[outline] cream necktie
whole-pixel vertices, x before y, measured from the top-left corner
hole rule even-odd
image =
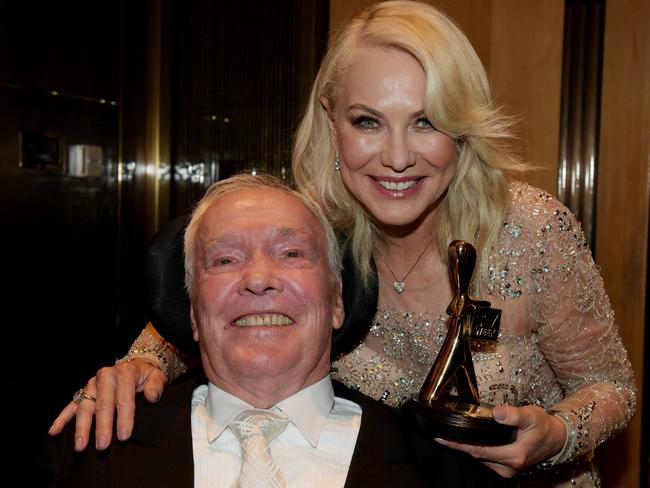
[[[246,410],[237,415],[229,424],[230,428],[240,441],[242,456],[242,465],[238,484],[234,485],[240,488],[285,488],[285,481],[280,469],[271,457],[269,443],[284,431],[289,421],[287,417],[282,412],[277,413],[264,410]]]

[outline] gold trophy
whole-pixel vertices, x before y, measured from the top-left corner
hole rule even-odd
[[[448,247],[448,259],[454,296],[446,311],[451,317],[448,333],[440,351],[417,398],[409,400],[404,407],[404,412],[413,419],[421,430],[435,436],[449,439],[464,443],[484,445],[499,445],[511,443],[516,438],[516,427],[496,423],[492,416],[492,405],[480,401],[470,347],[470,340],[497,341],[501,311],[490,307],[490,302],[470,299],[468,292],[476,261],[476,252],[472,245],[456,239]],[[454,378],[456,391],[453,395],[450,390]]]

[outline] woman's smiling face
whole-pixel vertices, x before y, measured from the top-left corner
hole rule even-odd
[[[371,214],[379,227],[385,229],[405,227],[430,218],[437,203],[448,187],[456,171],[456,146],[453,139],[433,127],[424,113],[425,73],[415,58],[401,49],[362,44],[356,51],[340,82],[339,97],[336,101],[334,110],[329,112],[333,141],[340,157],[340,175],[346,187]],[[331,108],[327,99],[321,100],[326,108]]]

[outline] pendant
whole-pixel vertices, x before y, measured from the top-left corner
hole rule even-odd
[[[402,281],[395,281],[393,284],[393,286],[396,291],[401,294],[405,288],[406,284]]]

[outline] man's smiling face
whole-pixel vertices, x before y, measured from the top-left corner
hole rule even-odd
[[[218,198],[204,215],[197,235],[195,273],[195,294],[192,305],[192,320],[195,340],[201,339],[202,358],[207,377],[214,384],[235,393],[237,384],[242,380],[284,379],[287,385],[295,385],[296,391],[323,378],[328,373],[332,328],[340,327],[343,315],[339,287],[328,265],[325,238],[317,220],[298,199],[273,188],[239,189]]]

